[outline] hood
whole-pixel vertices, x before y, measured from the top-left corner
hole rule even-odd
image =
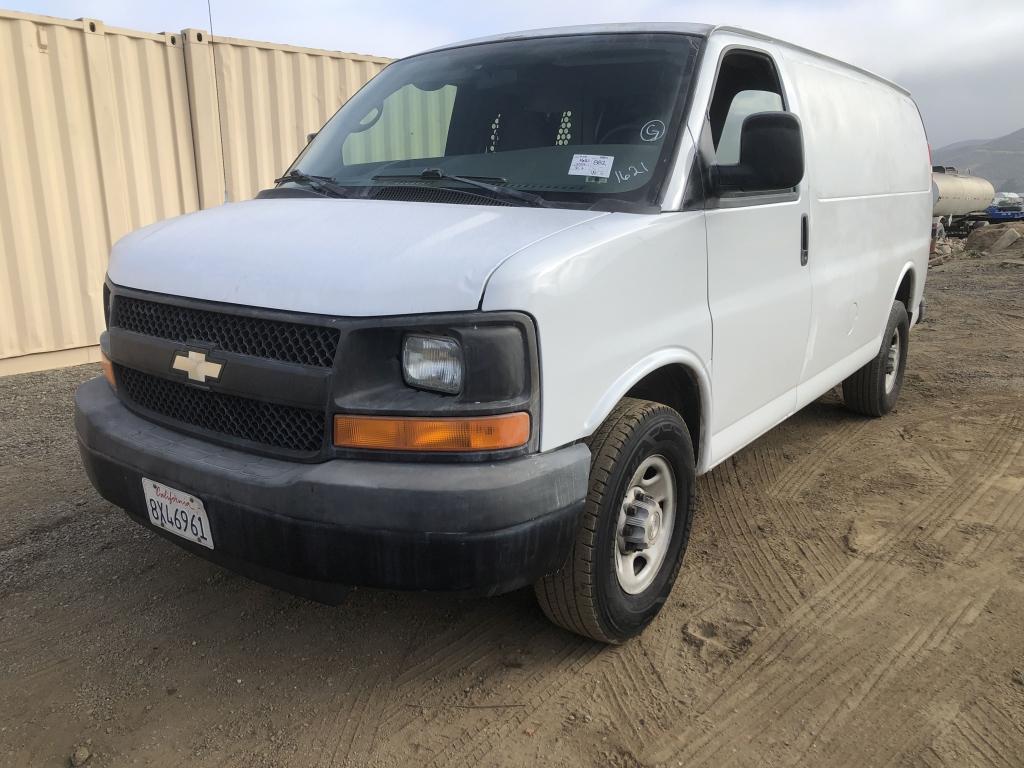
[[[346,316],[392,315],[469,310],[478,308],[489,276],[503,261],[524,248],[561,231],[607,214],[577,210],[315,198],[278,198],[235,203],[157,223],[126,236],[112,250],[108,274],[114,284],[141,290],[257,307]]]

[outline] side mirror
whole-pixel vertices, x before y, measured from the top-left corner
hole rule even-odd
[[[314,132],[307,134],[306,138],[307,140],[307,144],[311,142],[318,134],[318,132]]]
[[[712,168],[714,183],[718,194],[725,192],[763,192],[789,189],[799,184],[804,175],[804,161],[802,135],[799,119],[792,112],[757,112],[746,117],[742,125],[740,139],[740,159],[736,165],[717,165]]]

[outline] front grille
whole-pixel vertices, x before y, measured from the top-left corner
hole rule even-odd
[[[172,421],[273,448],[296,452],[310,453],[319,451],[323,447],[325,432],[325,412],[265,402],[207,390],[161,378],[115,364],[115,372],[119,392],[128,400],[147,411]]]
[[[231,314],[144,300],[126,296],[115,296],[110,325],[129,331],[179,342],[201,342],[213,345],[222,350],[268,359],[326,368],[333,366],[340,336],[338,328],[302,324]]]

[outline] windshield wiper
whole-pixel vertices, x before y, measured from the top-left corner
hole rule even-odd
[[[333,197],[351,197],[350,190],[340,185],[331,177],[306,173],[297,169],[293,169],[285,176],[275,179],[275,183],[291,182],[305,185],[322,195]]]
[[[442,180],[450,180],[485,190],[499,197],[516,200],[539,207],[551,207],[549,202],[539,195],[499,185],[508,181],[502,178],[464,176],[448,174],[439,168],[428,168],[419,173],[401,174],[383,174],[372,177],[373,181],[397,180],[410,179],[427,181]],[[490,183],[492,181],[500,184]],[[457,190],[457,188],[447,188]]]

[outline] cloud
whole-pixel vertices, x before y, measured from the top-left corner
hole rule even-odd
[[[514,3],[471,3],[442,0],[431,2],[388,0],[211,0],[215,34],[398,57],[465,38],[516,30],[576,24],[633,21],[695,21],[736,25],[763,32],[862,66],[910,87],[919,101],[933,142],[937,145],[968,138],[992,137],[1024,126],[1024,101],[1005,85],[1011,68],[1021,69],[1024,34],[1024,2],[996,2],[980,6],[960,0],[878,0],[821,2],[817,0],[732,0],[728,4],[711,0],[518,0]],[[141,3],[133,0],[11,0],[21,10],[67,17],[90,16],[114,25],[156,31],[208,26],[206,0]]]

